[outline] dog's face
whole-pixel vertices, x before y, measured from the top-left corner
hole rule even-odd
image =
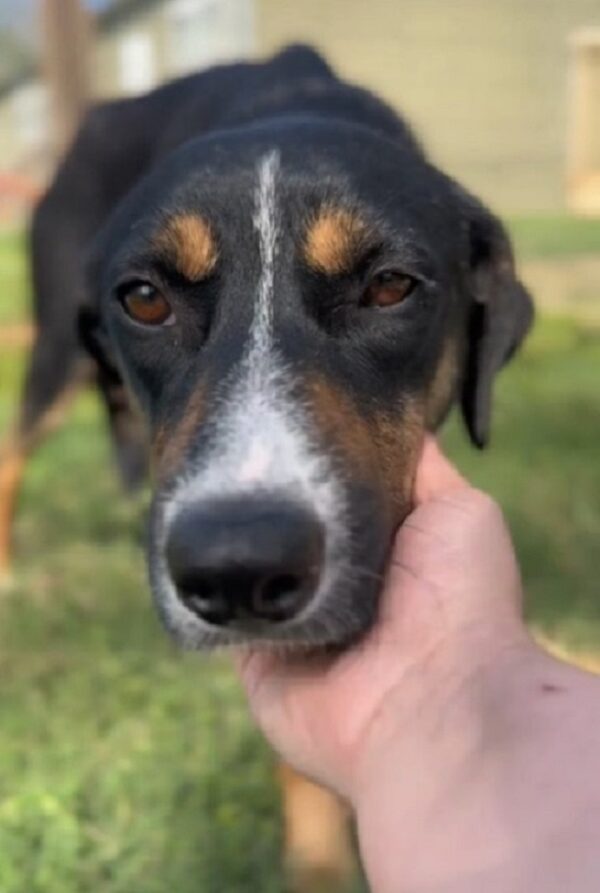
[[[459,394],[471,436],[480,446],[486,439],[493,376],[525,334],[531,315],[529,299],[514,277],[511,252],[501,226],[484,209],[425,161],[366,131],[341,125],[300,124],[219,135],[188,144],[139,186],[117,211],[99,240],[92,268],[100,303],[101,329],[120,372],[148,420],[153,448],[155,488],[149,561],[153,591],[165,624],[183,644],[196,647],[256,640],[312,645],[346,643],[366,629],[373,618],[392,533],[410,509],[411,486],[424,430],[435,427]]]

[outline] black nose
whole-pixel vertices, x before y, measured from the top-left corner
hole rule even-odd
[[[318,584],[323,557],[324,540],[323,529],[317,518],[301,506],[267,497],[230,499],[185,508],[174,520],[168,538],[166,552],[169,569],[183,604],[210,624],[225,625],[235,622],[237,627],[258,622],[279,623],[290,620],[302,611],[311,598]]]

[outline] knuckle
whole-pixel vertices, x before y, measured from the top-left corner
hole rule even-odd
[[[478,527],[483,525],[504,524],[504,520],[502,511],[497,503],[490,495],[483,491],[475,488],[466,488],[453,494],[447,498],[447,503],[460,514],[465,523]]]
[[[474,489],[472,492],[472,508],[474,520],[482,524],[504,525],[504,518],[502,510],[496,501],[488,494],[480,490]]]

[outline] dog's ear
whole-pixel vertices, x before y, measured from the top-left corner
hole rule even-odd
[[[107,227],[94,236],[83,258],[83,268],[86,287],[86,302],[79,307],[77,324],[79,340],[82,346],[95,362],[100,379],[109,384],[120,385],[122,380],[111,349],[109,336],[103,323],[100,310],[101,302],[102,274],[107,246]]]
[[[463,195],[466,208],[465,227],[468,234],[468,262],[467,277],[470,302],[467,319],[467,347],[461,399],[464,420],[471,439],[480,449],[488,443],[490,429],[493,385],[496,374],[510,358],[522,342],[533,320],[533,306],[530,296],[516,276],[513,253],[509,238],[502,224],[479,203],[470,197]]]
[[[107,334],[102,325],[99,313],[96,308],[90,305],[85,305],[79,309],[77,324],[80,343],[96,363],[99,374],[103,380],[117,384],[121,384],[121,376],[112,357]]]

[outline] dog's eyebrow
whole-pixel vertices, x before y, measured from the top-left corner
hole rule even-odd
[[[186,212],[167,218],[160,226],[153,239],[153,247],[164,261],[170,264],[183,276],[191,282],[203,280],[212,273],[217,263],[218,251],[211,225],[201,216]]]
[[[351,271],[370,249],[376,246],[379,241],[372,225],[357,212],[325,204],[310,220],[304,237],[303,252],[304,260],[313,270],[329,275],[337,275]]]

